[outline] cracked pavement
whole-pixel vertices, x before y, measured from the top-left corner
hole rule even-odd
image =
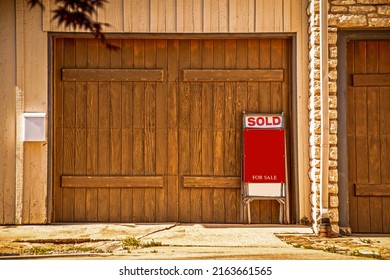
[[[45,259],[49,258],[66,259],[185,259],[252,259],[291,260],[319,260],[372,259],[374,255],[356,253],[356,247],[351,248],[355,254],[345,254],[345,249],[339,243],[345,241],[347,245],[353,241],[362,243],[362,237],[330,238],[321,241],[318,236],[314,235],[311,228],[306,226],[292,225],[199,224],[184,224],[174,223],[152,224],[114,224],[63,224],[41,225],[7,226],[0,226],[0,259],[31,259],[36,258]],[[383,236],[381,240],[372,241],[372,245],[379,246],[381,257],[386,256],[387,251],[390,247],[390,236]],[[366,243],[370,243],[370,239],[366,238]],[[344,249],[337,251],[340,246]],[[129,241],[137,243],[132,245]]]

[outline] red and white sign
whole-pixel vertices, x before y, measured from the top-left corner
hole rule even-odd
[[[283,119],[281,115],[249,115],[244,117],[244,127],[247,128],[263,128],[261,129],[270,128],[283,128]]]
[[[244,143],[243,168],[243,179],[244,183],[286,183],[285,168],[285,160],[284,129],[244,129],[244,135],[243,139]]]
[[[243,182],[259,184],[259,188],[264,184],[271,186],[270,184],[286,184],[286,169],[285,146],[285,139],[284,118],[283,114],[244,114],[243,145]]]

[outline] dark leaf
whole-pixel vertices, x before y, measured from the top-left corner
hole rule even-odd
[[[63,25],[66,27],[71,27],[74,29],[81,29],[90,32],[94,34],[95,38],[99,39],[101,43],[111,50],[117,50],[120,48],[107,42],[105,35],[102,32],[103,27],[107,27],[112,26],[108,23],[105,23],[93,20],[91,16],[97,15],[98,8],[103,8],[104,4],[108,2],[107,0],[55,0],[57,8],[52,11],[53,15],[52,20],[57,21],[58,25]],[[38,5],[43,8],[42,0],[27,0],[28,4],[31,8]]]
[[[33,8],[38,5],[43,11],[44,7],[44,6],[41,0],[27,0],[27,4],[30,9]]]

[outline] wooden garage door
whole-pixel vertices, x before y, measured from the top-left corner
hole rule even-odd
[[[93,39],[54,38],[54,94],[53,98],[54,126],[53,160],[54,164],[54,220],[66,222],[90,221],[127,222],[159,222],[168,221],[191,222],[234,223],[240,222],[240,193],[242,112],[285,112],[288,120],[290,109],[290,41],[286,39],[197,40],[193,39],[118,39],[111,42],[121,47],[119,51],[110,51]],[[277,223],[279,210],[277,202],[264,201],[253,203],[252,221],[262,223]]]
[[[389,59],[390,49],[390,41],[353,41],[348,43],[348,148],[350,225],[353,232],[372,233],[390,233],[390,228],[390,63]]]

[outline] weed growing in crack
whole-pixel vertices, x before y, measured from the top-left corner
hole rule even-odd
[[[332,253],[337,253],[336,246],[333,244],[329,246],[328,245],[325,249],[324,247],[324,251],[326,251]]]
[[[152,240],[144,243],[139,239],[135,237],[131,236],[133,237],[128,237],[122,241],[123,245],[123,248],[127,250],[129,254],[130,252],[131,254],[131,249],[140,248],[138,247],[145,248],[162,246],[162,243],[158,241]]]
[[[141,244],[141,240],[133,236],[125,238],[123,241],[122,240],[124,246],[131,247],[135,247],[135,248],[140,246]]]
[[[37,246],[29,249],[23,250],[23,254],[36,255],[46,255],[53,252],[53,249],[48,247]]]
[[[152,240],[145,243],[142,243],[141,247],[143,248],[154,247],[162,246],[162,242],[156,241],[153,239]]]

